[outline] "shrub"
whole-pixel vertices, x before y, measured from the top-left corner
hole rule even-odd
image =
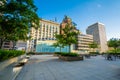
[[[118,50],[109,50],[108,53],[120,53],[120,49],[116,49]]]
[[[99,54],[99,52],[88,52],[91,54]]]
[[[120,55],[120,53],[110,53],[112,52],[108,53],[108,54],[115,55]]]
[[[75,57],[80,56],[76,53],[69,53],[61,52],[60,56],[61,55],[62,56],[66,56]]]
[[[27,55],[35,55],[37,53],[33,52],[28,52]]]
[[[13,50],[0,50],[0,61],[1,61],[12,58],[17,56],[21,56],[19,55],[25,54],[25,51]]]
[[[61,52],[56,52],[53,54],[61,54]]]
[[[99,52],[90,52],[88,53],[92,56],[96,56],[99,55]]]

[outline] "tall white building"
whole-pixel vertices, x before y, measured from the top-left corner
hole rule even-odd
[[[31,47],[32,51],[35,51],[35,49],[39,49],[35,47],[38,45],[38,42],[39,44],[42,40],[44,44],[44,40],[45,41],[51,42],[49,41],[53,40],[51,41],[56,40],[54,35],[57,34],[61,33],[60,32],[60,24],[56,22],[42,19],[40,21],[40,26],[37,28],[39,29],[31,28],[30,35],[32,39],[30,42],[31,43]]]
[[[59,34],[60,32],[60,24],[56,22],[42,19],[40,21],[40,25],[37,30],[35,28],[31,28],[31,35],[32,39],[37,39],[38,41],[41,40],[55,40],[55,35],[54,37],[55,33]]]
[[[93,35],[93,39],[99,46],[99,51],[102,52],[106,52],[108,50],[107,41],[105,28],[104,24],[98,22],[89,26],[88,27],[86,30],[86,33],[92,35]]]

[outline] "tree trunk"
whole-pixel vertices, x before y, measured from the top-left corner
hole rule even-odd
[[[13,43],[13,50],[17,48],[15,48],[16,45],[16,41],[12,41]]]
[[[0,38],[0,49],[2,49],[2,44],[3,46],[4,39]]]
[[[69,54],[71,51],[71,45],[69,43]]]
[[[61,48],[63,47],[60,47],[60,51],[61,53]]]
[[[115,53],[117,53],[117,48],[115,48]]]

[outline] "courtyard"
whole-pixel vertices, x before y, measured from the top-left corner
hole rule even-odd
[[[29,60],[22,69],[19,74],[16,78],[15,80],[120,80],[120,60],[118,59],[115,61],[111,61],[105,60],[105,58],[101,56],[92,57],[89,59],[85,59],[82,61],[73,61],[71,62],[67,61],[63,61],[52,55],[32,55]]]

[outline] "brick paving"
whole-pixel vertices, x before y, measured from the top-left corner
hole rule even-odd
[[[21,71],[15,80],[120,80],[120,60],[118,59],[115,61],[109,61],[104,59],[104,57],[100,56],[92,57],[89,59],[85,59],[82,61],[75,61],[71,62],[59,60],[58,58],[51,55],[33,55],[35,56],[31,56],[31,57],[27,64],[23,67]]]

